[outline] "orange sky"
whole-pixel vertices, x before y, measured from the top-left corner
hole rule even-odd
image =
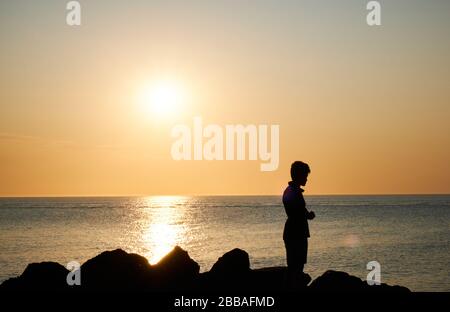
[[[308,194],[450,193],[450,41],[448,36],[450,3],[442,1],[397,1],[383,4],[383,25],[377,28],[365,25],[365,8],[350,1],[339,4],[335,1],[258,2],[220,1],[177,2],[155,1],[134,3],[96,1],[82,6],[82,26],[73,28],[65,25],[65,7],[56,1],[11,1],[0,6],[0,196],[220,194],[279,194],[289,179],[289,166],[294,159],[310,163],[312,171],[307,188]],[[259,171],[260,161],[173,161],[170,152],[173,141],[170,135],[173,125],[182,123],[192,126],[193,116],[201,116],[205,124],[263,124],[280,126],[280,166],[275,172]],[[162,81],[175,81],[184,92],[178,108],[161,115],[142,107],[139,95],[142,90]]]

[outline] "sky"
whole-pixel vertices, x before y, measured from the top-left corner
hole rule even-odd
[[[236,1],[138,1],[81,1],[81,26],[66,25],[66,1],[0,1],[0,196],[209,195],[280,194],[289,180],[289,166],[295,160],[305,161],[312,167],[305,194],[415,194],[450,193],[450,2],[445,0],[413,0],[381,1],[381,26],[367,26],[366,0],[326,1]],[[184,124],[192,128],[195,116],[201,117],[205,125],[279,125],[279,166],[275,171],[261,172],[259,160],[174,160],[170,152],[175,139],[170,134],[175,125]],[[153,109],[152,94],[144,101],[141,94],[152,93],[157,84],[169,84],[169,97],[176,95],[176,106],[162,113]]]

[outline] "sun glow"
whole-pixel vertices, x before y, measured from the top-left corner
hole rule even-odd
[[[170,224],[166,224],[152,224],[149,228],[147,233],[145,239],[153,244],[151,253],[149,255],[149,261],[151,264],[155,264],[163,257],[173,249],[176,245],[178,233],[176,227]]]
[[[140,104],[145,111],[151,115],[159,117],[172,115],[180,111],[185,100],[185,93],[181,85],[174,81],[165,80],[163,81],[159,81],[149,84],[144,85],[141,89],[139,95],[139,100]]]
[[[149,223],[143,237],[149,251],[146,255],[151,264],[155,264],[176,246],[182,244],[186,238],[186,235],[184,227],[180,222],[183,218],[183,210],[182,208],[187,199],[180,196],[154,196],[146,198],[146,204],[149,209],[147,210],[148,214],[147,218]]]

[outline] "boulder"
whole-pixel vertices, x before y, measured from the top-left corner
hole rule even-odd
[[[146,258],[136,254],[128,253],[120,249],[110,251],[106,251],[84,263],[81,267],[81,288],[89,290],[126,290],[141,289],[147,287],[151,282],[151,267]]]
[[[375,292],[379,291],[388,292],[409,292],[408,288],[397,286],[390,286],[385,284],[369,286],[367,282],[362,280],[358,277],[352,276],[345,272],[329,270],[322,275],[313,281],[309,287],[310,290],[315,291],[338,292]]]
[[[32,263],[28,265],[22,274],[18,277],[7,280],[1,284],[0,289],[4,291],[64,291],[68,289],[66,278],[69,271],[63,266],[54,262],[42,262],[40,263]]]
[[[248,253],[246,251],[236,248],[226,253],[221,257],[218,260],[213,266],[209,272],[214,275],[229,276],[238,276],[242,274],[247,274],[250,270],[250,262]]]
[[[156,264],[152,266],[153,272],[153,277],[161,288],[165,289],[169,288],[170,289],[186,287],[193,284],[197,279],[199,275],[200,267],[198,263],[191,259],[187,251],[178,246],[177,246],[165,256]]]
[[[295,279],[287,278],[287,267],[273,267],[251,270],[249,256],[244,250],[234,249],[226,253],[214,264],[209,272],[199,274],[200,266],[178,245],[155,265],[150,265],[145,257],[118,249],[104,252],[84,263],[81,267],[81,286],[68,286],[66,280],[69,271],[62,265],[52,262],[35,263],[28,265],[24,272],[18,277],[9,279],[0,285],[1,291],[99,291],[129,291],[133,290],[158,292],[163,291],[199,292],[204,293],[222,291],[240,292],[244,293],[253,292],[294,292],[298,294],[311,291],[346,292],[382,292],[405,293],[409,292],[408,288],[383,284],[376,286],[369,286],[367,282],[343,272],[335,271],[327,271],[307,286],[311,279],[307,274],[302,275]]]
[[[263,268],[252,270],[251,274],[252,288],[258,291],[277,291],[286,289],[287,267],[267,267]]]
[[[289,277],[287,267],[267,267],[263,268],[254,270],[253,269],[251,274],[252,288],[263,291],[274,291],[278,292],[283,291],[302,291],[306,290],[307,286],[311,280],[311,277],[307,274],[300,274],[295,277]]]
[[[246,251],[236,248],[226,253],[221,257],[217,261],[212,267],[210,271],[202,274],[198,287],[203,291],[243,291],[251,286],[252,283],[250,273],[251,273],[249,257],[248,253]]]

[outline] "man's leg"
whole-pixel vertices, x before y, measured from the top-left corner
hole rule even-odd
[[[298,278],[303,269],[303,263],[301,262],[299,245],[298,241],[285,240],[286,256],[288,269],[287,272],[287,286],[291,288],[295,286]]]
[[[305,238],[300,241],[299,247],[299,251],[300,271],[300,275],[301,283],[304,287],[305,286],[311,281],[311,277],[306,273],[303,272],[304,266],[307,262],[308,246],[308,240],[309,239]]]
[[[303,272],[304,266],[307,262],[308,245],[308,241],[307,237],[302,239],[287,242],[285,241],[287,260],[288,265],[287,280],[287,284],[289,288],[295,289],[299,287],[304,287],[311,281],[311,277]]]
[[[301,264],[301,268],[300,272],[302,272],[303,274],[304,264],[308,263],[307,262],[308,248],[308,238],[304,238],[300,241],[299,256],[299,260]]]

